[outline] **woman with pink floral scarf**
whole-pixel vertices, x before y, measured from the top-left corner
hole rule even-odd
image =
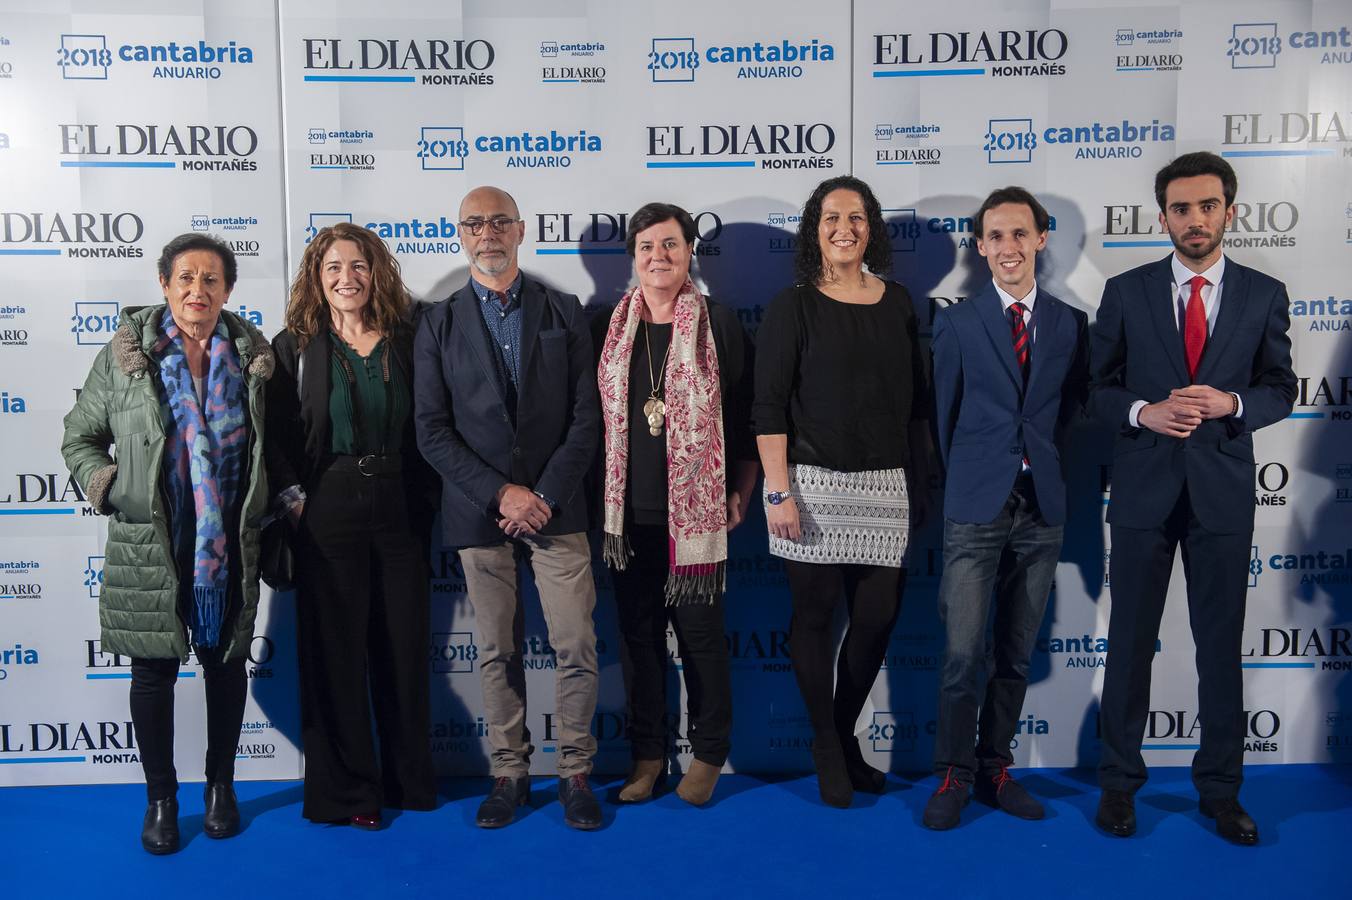
[[[730,748],[731,688],[722,603],[726,579],[727,535],[744,518],[758,471],[749,421],[753,371],[751,346],[732,309],[704,298],[688,275],[698,233],[692,216],[679,206],[650,202],[629,217],[626,245],[638,282],[609,314],[597,315],[598,376],[604,424],[604,557],[612,569],[621,635],[621,659],[628,700],[633,766],[618,795],[623,803],[647,800],[664,771],[669,739],[666,698],[667,626],[669,619],[678,642],[688,698],[688,735],[695,758],[677,788],[678,796],[697,807],[709,801]]]

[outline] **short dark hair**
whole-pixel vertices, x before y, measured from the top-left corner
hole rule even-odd
[[[642,206],[631,215],[628,219],[625,247],[629,256],[634,258],[636,251],[636,239],[638,234],[660,223],[672,220],[677,222],[687,243],[693,245],[698,237],[698,230],[694,219],[688,211],[677,205],[658,202],[650,202]]]
[[[164,247],[158,260],[158,273],[162,281],[169,281],[175,259],[183,253],[199,250],[203,250],[216,253],[222,262],[227,290],[233,289],[237,276],[237,263],[233,251],[225,241],[212,235],[194,232],[179,235],[168,242]]]
[[[795,258],[795,278],[799,284],[814,285],[821,279],[823,267],[822,257],[817,234],[821,216],[821,208],[825,197],[835,190],[849,190],[859,194],[863,202],[868,221],[869,237],[863,260],[871,273],[880,274],[890,271],[892,266],[892,250],[889,233],[883,218],[880,203],[866,182],[853,176],[843,175],[825,180],[816,187],[804,206],[797,231]]]
[[[1160,210],[1165,211],[1167,186],[1174,180],[1205,175],[1215,175],[1221,180],[1226,208],[1233,205],[1237,192],[1237,176],[1230,164],[1217,154],[1207,151],[1199,151],[1179,156],[1158,171],[1155,178],[1155,194]]]
[[[1031,211],[1038,233],[1045,233],[1050,229],[1051,216],[1030,191],[1018,186],[1009,186],[992,191],[983,202],[974,217],[973,226],[975,236],[980,240],[984,235],[984,215],[994,207],[1005,204],[1017,204],[1026,205]]]

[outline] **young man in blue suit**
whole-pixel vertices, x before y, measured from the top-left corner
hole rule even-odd
[[[1099,775],[1102,796],[1095,821],[1109,834],[1126,837],[1136,830],[1133,796],[1148,777],[1140,749],[1150,701],[1151,666],[1176,548],[1182,543],[1190,620],[1196,649],[1200,743],[1191,768],[1203,815],[1216,819],[1219,834],[1238,844],[1257,844],[1257,826],[1238,801],[1245,738],[1241,646],[1254,511],[1253,432],[1289,416],[1298,385],[1291,367],[1288,300],[1284,284],[1224,257],[1221,240],[1233,216],[1237,179],[1229,163],[1213,153],[1182,155],[1158,172],[1154,184],[1161,220],[1176,249],[1170,256],[1107,281],[1091,339],[1091,412],[1115,432],[1110,522],[1112,607],[1100,717],[1102,748]]]
[[[1087,316],[1036,286],[1036,255],[1045,247],[1051,217],[1027,190],[1008,186],[989,195],[973,220],[978,250],[990,267],[992,282],[967,301],[940,311],[934,319],[932,343],[938,443],[947,474],[944,505],[944,570],[939,593],[939,610],[948,642],[941,676],[934,766],[941,783],[928,802],[922,822],[939,831],[955,827],[973,789],[982,801],[1024,819],[1041,819],[1043,806],[1009,775],[1011,742],[1021,717],[1030,660],[1059,557],[1066,513],[1065,488],[1060,466],[1060,438],[1065,425],[1081,411],[1087,384]],[[987,674],[986,632],[992,604],[995,608],[992,666]]]
[[[597,700],[598,672],[593,616],[595,600],[582,478],[592,465],[600,431],[600,415],[589,326],[577,297],[551,289],[519,271],[518,254],[525,228],[514,198],[496,187],[478,187],[466,195],[460,208],[461,239],[471,266],[470,282],[422,317],[414,346],[415,422],[419,450],[441,475],[444,543],[458,549],[480,639],[479,655],[494,784],[475,817],[479,827],[496,828],[509,824],[530,795],[530,731],[527,724],[517,557],[527,558],[533,571],[556,659],[559,793],[567,825],[587,831],[601,826],[600,806],[587,782],[597,744],[590,727]]]

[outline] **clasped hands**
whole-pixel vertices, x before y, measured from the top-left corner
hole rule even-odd
[[[1174,389],[1165,400],[1147,405],[1141,408],[1137,419],[1140,425],[1160,434],[1177,438],[1188,438],[1204,420],[1226,417],[1235,412],[1235,399],[1233,395],[1206,385],[1195,385]]]
[[[520,485],[507,484],[500,489],[497,496],[498,509],[500,516],[497,523],[504,533],[511,537],[537,534],[549,521],[552,516],[552,510],[548,504],[528,488]]]

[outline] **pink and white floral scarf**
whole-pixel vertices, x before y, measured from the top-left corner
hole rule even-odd
[[[666,604],[711,603],[725,589],[727,548],[727,512],[724,433],[718,361],[706,302],[688,277],[675,302],[672,339],[664,382],[665,425],[667,450],[669,574],[665,589]],[[625,493],[627,486],[629,443],[629,377],[634,344],[645,304],[641,287],[636,286],[623,296],[611,318],[597,373],[605,432],[604,532],[603,557],[615,569],[624,570],[632,553],[624,529]]]

